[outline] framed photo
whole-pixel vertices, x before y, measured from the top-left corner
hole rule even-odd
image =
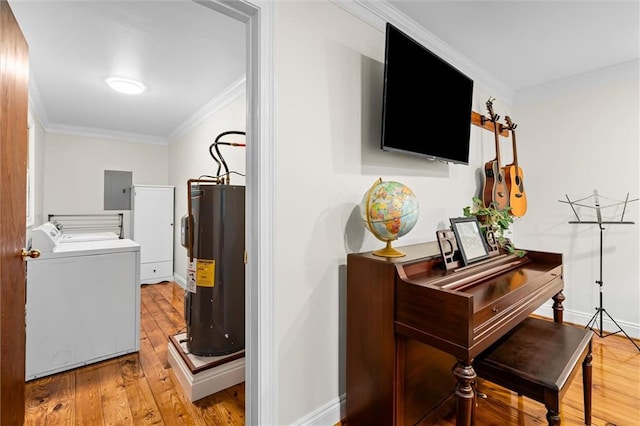
[[[461,256],[464,265],[489,257],[489,254],[484,237],[481,232],[478,220],[474,217],[463,217],[459,218],[450,218],[451,226],[456,238]]]

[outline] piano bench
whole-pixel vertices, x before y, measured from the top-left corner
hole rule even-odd
[[[584,408],[585,424],[591,425],[592,374],[591,359],[593,330],[586,328],[553,322],[528,316],[524,321],[476,358],[473,363],[477,376],[544,404],[547,409],[546,417],[549,425],[560,425],[560,401],[577,371],[578,362],[582,364]]]

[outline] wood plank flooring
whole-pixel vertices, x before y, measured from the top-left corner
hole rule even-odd
[[[592,392],[592,426],[640,426],[640,353],[632,343],[622,335],[615,335],[602,338],[593,335],[592,370],[593,377]],[[478,399],[477,414],[478,425],[487,426],[495,426],[516,425],[520,426],[539,425],[547,425],[544,405],[524,397],[520,397],[515,393],[480,378],[477,389],[487,395],[487,399]],[[584,416],[582,374],[580,370],[576,375],[562,400],[561,407],[562,426],[573,426],[584,425]],[[455,414],[451,414],[433,426],[455,426]]]
[[[150,285],[143,285],[141,289],[141,340],[139,353],[131,354],[28,382],[26,386],[26,406],[25,425],[76,425],[81,426],[124,425],[244,425],[245,387],[242,383],[192,403],[185,394],[167,360],[168,336],[184,332],[185,324],[182,313],[184,290],[174,282]]]
[[[28,382],[26,386],[26,412],[25,425],[73,425],[84,426],[117,425],[244,425],[245,388],[243,383],[195,402],[191,403],[184,393],[167,361],[167,337],[184,331],[183,308],[183,291],[175,282],[143,286],[141,290],[141,344],[139,353],[128,355]],[[605,338],[593,337],[593,426],[640,426],[640,353],[625,336],[616,335]],[[479,390],[487,394],[487,399],[478,399],[477,420],[479,426],[515,426],[546,425],[544,406],[486,381],[479,380]],[[583,425],[582,382],[579,373],[571,384],[562,402],[562,425],[567,426]],[[450,414],[432,426],[455,426],[455,413]]]
[[[592,365],[593,382],[592,387],[592,426],[640,426],[640,353],[633,344],[623,335],[619,334],[602,338],[594,336],[593,340]],[[476,414],[477,426],[547,426],[545,406],[485,380],[478,379],[478,390],[487,395],[486,399],[478,398]],[[584,426],[583,393],[581,370],[572,381],[561,403],[561,417],[563,426]],[[451,412],[442,419],[430,426],[456,426],[455,412]],[[341,426],[348,426],[348,419],[341,422]]]

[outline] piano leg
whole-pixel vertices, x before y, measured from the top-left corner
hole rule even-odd
[[[564,312],[563,302],[566,298],[561,291],[552,297],[554,302],[553,307],[554,322],[563,323],[563,310]]]
[[[475,426],[475,413],[476,395],[474,389],[474,384],[477,376],[470,362],[459,360],[452,370],[453,374],[457,381],[455,389],[456,401],[456,426]]]

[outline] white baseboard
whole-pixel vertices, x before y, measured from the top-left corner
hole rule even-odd
[[[346,395],[342,394],[340,397],[335,399],[320,407],[292,424],[295,426],[333,426],[341,422],[341,421],[345,416],[346,411],[345,407]]]
[[[595,323],[589,322],[594,318],[595,310],[592,314],[569,310],[564,310],[563,315],[563,321],[569,323],[586,326],[590,324],[592,328],[600,331],[600,321],[598,317]],[[640,339],[640,325],[623,321],[617,319],[611,314],[615,321],[624,331],[629,337],[636,339]],[[617,332],[619,328],[614,322],[610,320],[606,314],[603,314],[602,328],[604,334]],[[553,318],[553,310],[551,306],[543,306],[536,311],[535,313],[546,317]],[[624,336],[624,333],[620,332],[620,336]]]
[[[346,395],[342,394],[339,398],[334,399],[293,423],[296,426],[308,425],[321,426],[334,426],[347,416],[345,407]],[[593,314],[590,315],[586,313],[568,310],[563,311],[563,320],[568,323],[579,325],[587,325],[591,319]],[[640,327],[636,324],[617,320],[614,316],[615,321],[620,325],[629,336],[636,339],[640,338]],[[603,320],[605,333],[618,331],[618,327],[604,315]],[[535,313],[549,318],[553,318],[553,310],[551,306],[542,306]],[[599,329],[599,321],[593,328]],[[625,336],[621,332],[620,336]]]
[[[194,375],[184,361],[173,344],[169,341],[167,356],[169,363],[174,370],[176,376],[186,395],[192,402],[230,387],[242,382],[245,380],[245,358],[243,357],[223,364],[219,366],[202,371]]]
[[[155,277],[153,278],[141,279],[140,282],[141,285],[150,284],[157,284],[166,282],[170,281],[174,281],[174,275],[166,275],[168,276]]]
[[[183,289],[186,288],[186,279],[180,275],[174,272],[174,282],[175,282],[180,285]]]

